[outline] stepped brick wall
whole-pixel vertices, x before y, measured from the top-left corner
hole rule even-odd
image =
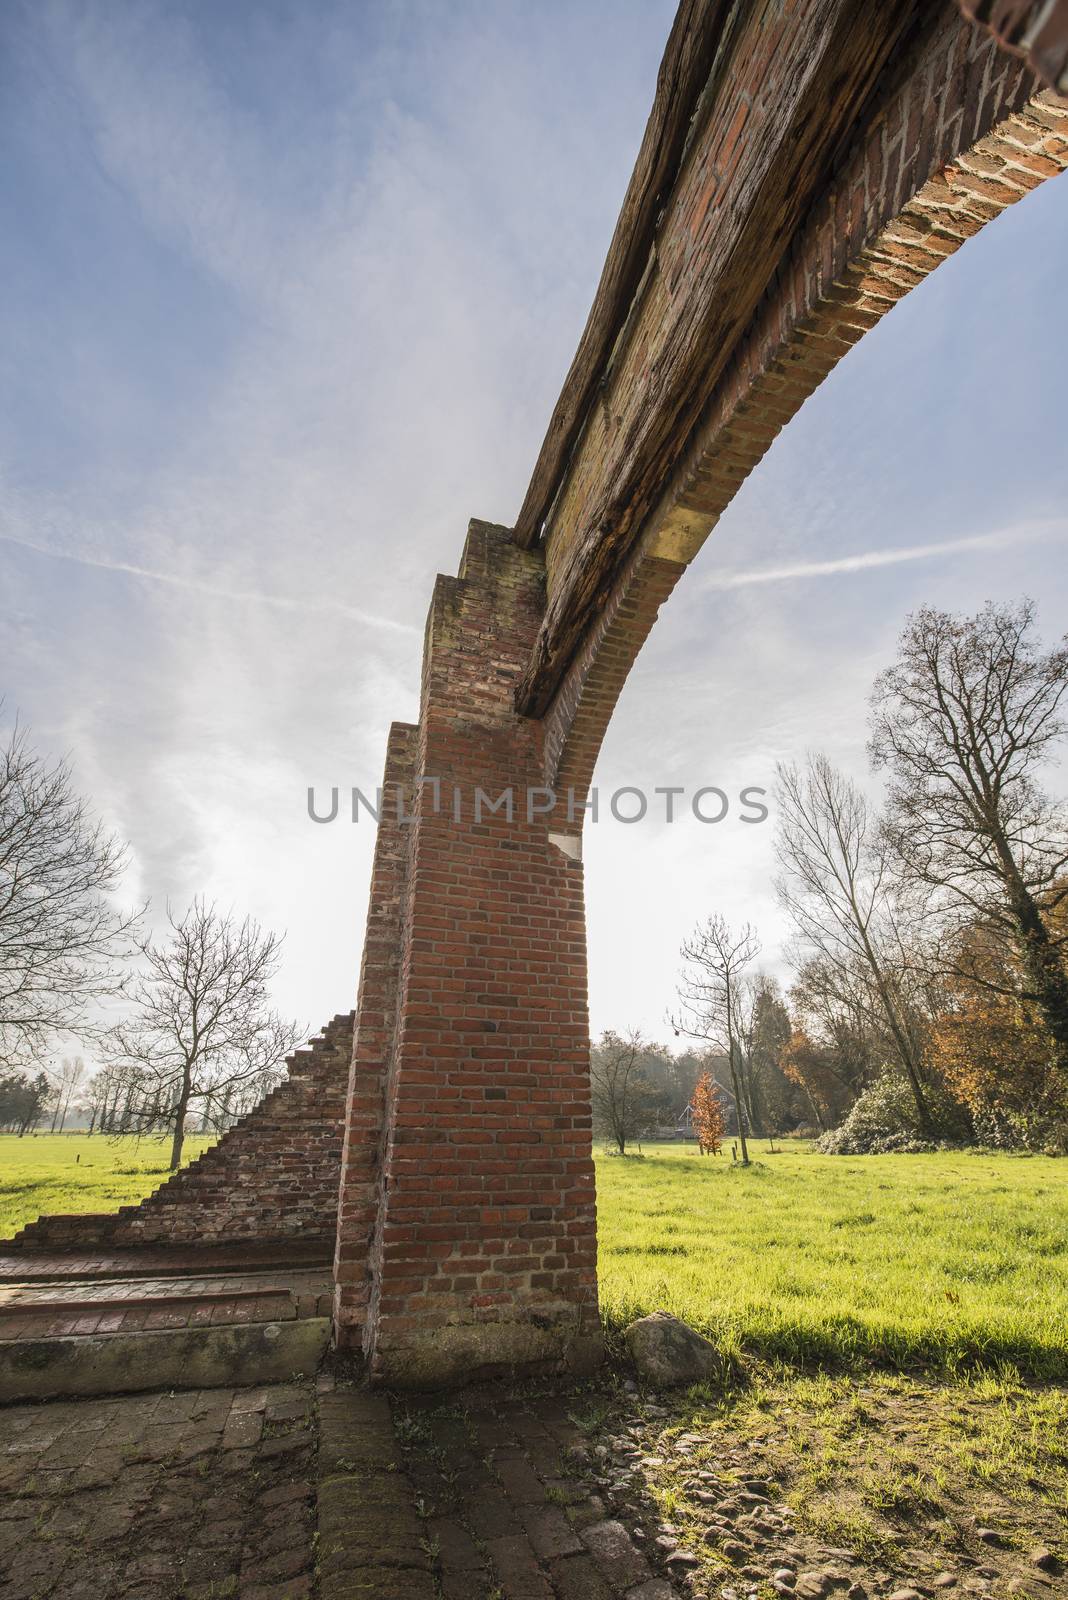
[[[354,1014],[336,1016],[310,1044],[287,1059],[288,1078],[196,1161],[182,1169],[138,1205],[128,1205],[108,1214],[43,1216],[22,1230],[5,1248],[64,1249],[150,1245],[321,1243],[328,1255],[334,1242]]]

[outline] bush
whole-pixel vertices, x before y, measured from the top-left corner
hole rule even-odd
[[[859,1096],[842,1125],[821,1137],[817,1147],[821,1153],[850,1155],[900,1152],[915,1153],[947,1148],[967,1141],[971,1131],[967,1113],[942,1090],[929,1086],[925,1090],[930,1111],[942,1137],[934,1140],[920,1130],[915,1101],[907,1079],[899,1069],[888,1068]]]
[[[1062,1155],[1068,1153],[1068,1129],[1064,1121],[1052,1115],[1011,1110],[988,1104],[972,1108],[972,1117],[977,1141],[985,1147],[1001,1151],[1025,1151],[1050,1155]]]

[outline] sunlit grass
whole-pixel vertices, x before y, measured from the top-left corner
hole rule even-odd
[[[146,1196],[167,1179],[170,1138],[124,1136],[116,1138],[80,1133],[26,1135],[0,1134],[0,1237],[7,1237],[41,1214],[108,1211]],[[213,1136],[188,1136],[183,1147],[183,1166],[216,1141]]]
[[[689,1145],[647,1146],[643,1159],[598,1158],[601,1301],[610,1335],[636,1316],[661,1308],[674,1312],[715,1339],[728,1364],[746,1354],[789,1363],[794,1370],[865,1364],[963,1373],[978,1367],[1013,1369],[1032,1377],[1068,1377],[1068,1160],[963,1153],[842,1158],[791,1147],[773,1156],[762,1142],[748,1171],[726,1158],[700,1158]],[[22,1138],[0,1134],[0,1236],[6,1236],[43,1212],[111,1210],[151,1193],[167,1176],[168,1140],[44,1134]],[[212,1140],[193,1136],[186,1141],[187,1160],[200,1153]]]
[[[601,1301],[610,1334],[634,1318],[660,1308],[676,1313],[724,1346],[806,1367],[866,1362],[901,1368],[934,1367],[947,1372],[1009,1364],[1032,1376],[1068,1377],[1068,1161],[1039,1157],[954,1153],[845,1158],[794,1148],[772,1155],[761,1142],[747,1171],[725,1157],[701,1158],[690,1145],[645,1146],[644,1158],[598,1157]]]

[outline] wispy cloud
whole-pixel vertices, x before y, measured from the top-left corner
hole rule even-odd
[[[79,551],[65,551],[46,547],[16,536],[0,532],[0,541],[32,552],[47,559],[68,562],[81,566],[131,576],[150,583],[170,586],[209,597],[277,608],[295,612],[332,614],[355,620],[366,626],[417,637],[419,631],[414,625],[391,618],[374,614],[332,599],[284,596],[248,589],[228,587],[205,580],[153,570],[132,563]]]
[[[704,591],[730,591],[761,585],[857,573],[945,556],[973,552],[1005,550],[1013,546],[1059,535],[1068,536],[1068,520],[1048,519],[992,531],[984,534],[911,546],[872,551],[816,562],[800,562],[737,572],[717,573],[705,577],[701,586]]]
[[[306,785],[377,782],[389,719],[418,715],[420,629],[436,570],[454,571],[470,515],[504,522],[513,514],[584,321],[644,123],[676,0],[583,0],[573,5],[412,4],[224,7],[193,0],[25,0],[2,7],[5,57],[0,136],[20,225],[6,240],[0,342],[10,354],[0,418],[0,688],[48,747],[72,752],[80,785],[134,847],[136,893],[179,902],[199,889],[289,931],[278,1003],[312,1018],[353,1003],[372,833],[307,822]],[[602,767],[603,781],[760,783],[773,760],[819,741],[837,761],[863,770],[863,700],[906,609],[925,601],[970,610],[994,593],[1034,592],[1057,632],[1068,612],[1067,521],[1036,523],[1068,505],[1068,460],[1057,435],[1068,311],[1068,216],[1054,179],[940,268],[840,364],[754,472],[655,630],[614,717]],[[632,1017],[659,1031],[682,932],[712,908],[768,927],[768,829],[702,829],[591,828],[588,867],[595,1027]]]

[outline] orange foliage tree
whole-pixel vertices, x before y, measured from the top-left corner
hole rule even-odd
[[[691,1108],[692,1125],[697,1135],[701,1154],[719,1154],[726,1129],[726,1113],[711,1074],[705,1071],[699,1079],[695,1087]]]
[[[930,1042],[931,1061],[953,1094],[968,1107],[980,1132],[999,1120],[1008,1119],[1026,1144],[1068,1146],[1068,1084],[1058,1068],[1056,1049],[1036,1005],[1028,997],[1021,965],[988,930],[976,925],[959,941],[957,969],[945,981],[944,1005],[933,1025]]]

